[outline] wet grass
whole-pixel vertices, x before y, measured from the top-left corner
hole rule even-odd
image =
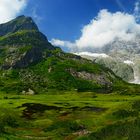
[[[1,139],[19,140],[38,139],[61,140],[66,139],[71,140],[80,139],[84,140],[89,139],[93,140],[97,138],[110,140],[114,138],[119,139],[131,139],[133,134],[131,132],[131,136],[126,134],[131,131],[130,126],[133,125],[133,129],[136,130],[134,133],[134,137],[137,139],[139,136],[136,131],[140,130],[139,129],[139,123],[136,123],[136,120],[139,120],[140,114],[139,115],[140,95],[131,96],[133,95],[127,95],[107,94],[98,94],[90,92],[78,93],[80,92],[61,92],[60,94],[53,92],[48,94],[36,95],[28,96],[30,95],[10,95],[0,94],[0,120],[3,120],[4,120],[4,124],[0,121],[0,125],[4,127],[1,128],[0,135]],[[121,132],[121,128],[123,132],[120,135]],[[118,135],[117,135],[116,131],[118,130]],[[110,129],[113,130],[109,133]]]

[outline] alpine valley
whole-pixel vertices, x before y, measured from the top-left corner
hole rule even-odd
[[[134,84],[135,83],[139,83],[140,75],[140,70],[138,58],[140,58],[139,52],[140,52],[140,38],[138,35],[134,41],[125,42],[118,39],[104,47],[101,51],[97,51],[103,55],[85,53],[77,54],[65,53],[61,48],[52,45],[44,34],[40,32],[36,24],[31,17],[20,16],[15,19],[6,23],[0,25],[0,139],[5,140],[77,140],[140,140],[140,85]]]

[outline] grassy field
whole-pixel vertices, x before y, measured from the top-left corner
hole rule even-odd
[[[0,140],[64,140],[119,140],[139,140],[140,136],[139,132],[140,132],[140,95],[127,95],[107,94],[98,94],[91,92],[61,92],[53,91],[46,94],[38,95],[16,95],[0,94]]]

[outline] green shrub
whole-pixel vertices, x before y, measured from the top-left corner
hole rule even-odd
[[[140,138],[140,118],[138,118],[133,121],[118,122],[114,124],[110,125],[107,126],[101,129],[100,130],[89,135],[89,140],[110,140],[114,139],[116,140],[125,138],[125,139],[127,138],[129,140],[139,140]]]
[[[140,111],[140,100],[135,101],[132,105],[132,108],[136,110]]]
[[[117,118],[123,118],[121,119],[126,118],[132,116],[133,117],[134,116],[138,116],[138,112],[136,111],[132,111],[120,109],[121,110],[117,110],[117,111],[112,113],[112,115],[116,117]]]
[[[2,113],[0,115],[0,133],[5,133],[6,131],[6,129],[4,128],[9,127],[15,128],[18,127],[20,124],[21,126],[22,120],[24,124],[24,121],[20,118],[18,113],[13,110],[3,108],[0,110]]]
[[[66,120],[64,121],[60,121],[56,122],[44,130],[46,131],[50,131],[57,130],[59,133],[59,130],[64,130],[60,132],[65,133],[70,133],[85,129],[85,126],[76,122],[77,121]]]

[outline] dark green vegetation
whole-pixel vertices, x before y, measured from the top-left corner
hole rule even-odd
[[[26,140],[31,139],[60,140],[64,139],[69,140],[123,140],[139,140],[140,136],[140,108],[139,110],[140,102],[140,96],[137,95],[133,96],[128,95],[108,94],[98,94],[91,92],[83,92],[85,93],[77,92],[59,92],[55,91],[53,92],[49,92],[46,96],[45,94],[37,95],[10,95],[0,94],[0,113],[0,135],[1,139],[6,140]]]
[[[140,86],[129,84],[125,82],[114,74],[111,70],[93,62],[75,55],[63,52],[60,48],[52,46],[48,41],[45,35],[40,32],[32,19],[24,16],[21,16],[5,24],[0,25],[0,106],[0,136],[2,140],[25,140],[29,139],[60,140],[75,140],[73,139],[82,140],[119,140],[139,140],[140,138],[139,131],[140,133],[140,95]]]

